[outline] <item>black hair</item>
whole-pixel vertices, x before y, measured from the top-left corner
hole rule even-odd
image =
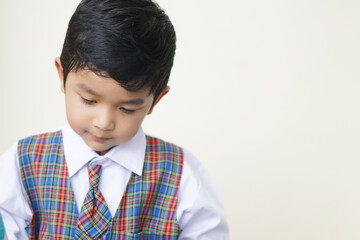
[[[64,87],[69,72],[87,68],[100,76],[112,78],[128,91],[136,91],[148,87],[153,95],[155,100],[167,85],[173,63],[176,46],[176,37],[174,28],[169,18],[161,8],[154,2],[150,0],[83,0],[78,6],[70,20],[60,58],[64,74]]]

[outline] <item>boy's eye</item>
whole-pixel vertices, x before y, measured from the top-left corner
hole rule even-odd
[[[135,112],[135,110],[129,109],[122,107],[121,106],[120,110],[126,113],[130,113],[128,114]]]
[[[82,97],[83,102],[86,104],[92,104],[96,103],[96,101],[87,99]]]

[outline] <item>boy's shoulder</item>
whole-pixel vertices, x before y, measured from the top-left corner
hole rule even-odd
[[[185,159],[186,164],[191,166],[191,168],[195,168],[200,167],[201,163],[193,153],[188,149],[180,144],[169,141],[161,137],[145,134],[146,139],[147,143],[147,148],[151,148],[156,145],[161,146],[162,146],[162,149],[168,148],[172,148],[176,150],[183,155],[184,161]]]
[[[47,136],[53,136],[58,135],[62,133],[62,129],[61,127],[57,127],[57,128],[46,129],[41,131],[37,131],[29,135],[19,138],[19,140],[17,142],[23,141],[29,139],[43,138]]]
[[[147,144],[147,148],[151,148],[155,146],[157,146],[161,147],[165,149],[167,148],[168,149],[172,148],[177,150],[182,153],[183,153],[183,148],[180,146],[169,141],[164,140],[161,138],[153,136],[147,134],[145,135]]]
[[[62,137],[62,132],[60,128],[59,130],[45,131],[33,134],[26,137],[22,138],[18,140],[18,144],[20,142],[36,140],[52,138],[57,137],[59,138]]]
[[[38,146],[45,147],[43,146],[48,145],[51,143],[58,143],[58,144],[62,142],[62,133],[61,129],[49,129],[51,130],[42,131],[19,139],[16,144],[18,149],[23,148],[29,148]]]

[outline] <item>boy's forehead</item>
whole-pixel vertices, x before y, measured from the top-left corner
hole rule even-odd
[[[144,87],[138,90],[129,90],[125,87],[120,84],[119,82],[105,74],[98,74],[88,69],[83,69],[77,71],[72,74],[68,74],[70,78],[74,77],[76,87],[91,94],[95,95],[99,95],[106,94],[106,92],[119,90],[127,93],[132,96],[134,95],[147,97],[151,95],[150,87]]]

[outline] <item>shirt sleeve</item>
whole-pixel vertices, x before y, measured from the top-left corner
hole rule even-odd
[[[6,234],[9,240],[22,239],[29,239],[28,235],[25,228],[31,220],[32,216],[32,211],[27,199],[27,196],[22,183],[17,151],[17,144],[15,144],[6,152],[0,156],[0,213],[2,217],[5,228]]]
[[[179,190],[177,216],[180,227],[182,231],[179,238],[181,240],[229,240],[229,231],[225,216],[223,205],[214,184],[205,168],[201,164],[190,152],[184,150],[184,163],[182,177]]]

